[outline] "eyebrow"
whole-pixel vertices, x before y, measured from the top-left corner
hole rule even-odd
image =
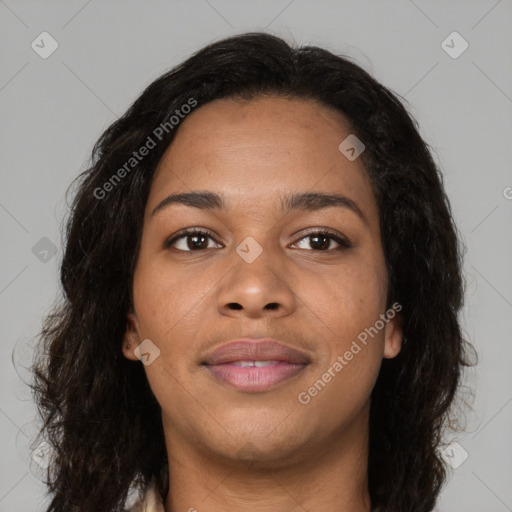
[[[367,220],[360,208],[353,200],[345,196],[334,193],[303,192],[305,193],[289,193],[281,196],[281,209],[285,211],[298,210],[315,211],[331,207],[341,207],[352,211],[356,214],[367,224]],[[218,210],[226,208],[226,203],[223,196],[217,193],[209,191],[194,191],[183,193],[175,193],[171,194],[162,200],[152,211],[151,218],[160,211],[173,204],[180,204],[204,210]]]

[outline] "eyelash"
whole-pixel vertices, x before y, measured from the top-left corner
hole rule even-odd
[[[300,240],[316,235],[325,236],[333,240],[340,245],[339,247],[332,249],[325,250],[315,249],[310,249],[310,251],[328,253],[332,251],[343,250],[352,247],[351,243],[346,239],[341,237],[335,232],[327,228],[320,228],[315,231],[311,231],[298,240]],[[180,239],[196,235],[205,235],[209,237],[217,243],[219,243],[215,240],[213,232],[205,228],[200,229],[196,228],[191,228],[179,232],[164,242],[164,249],[170,249],[173,244]],[[177,250],[181,252],[188,252],[190,253],[203,251],[208,249],[201,249],[184,251],[179,249]]]

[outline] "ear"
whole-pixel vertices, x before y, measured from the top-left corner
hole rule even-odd
[[[139,359],[134,355],[134,351],[139,344],[141,343],[139,333],[139,326],[138,321],[134,312],[129,312],[127,315],[127,320],[126,329],[123,338],[122,351],[124,356],[128,359],[135,361],[139,361]]]
[[[388,321],[385,328],[384,337],[385,339],[384,352],[383,358],[394,358],[400,353],[402,346],[403,339],[402,318],[398,313],[393,318]]]

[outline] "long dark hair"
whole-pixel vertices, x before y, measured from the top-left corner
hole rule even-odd
[[[132,481],[143,490],[154,477],[163,496],[168,493],[168,465],[160,408],[151,390],[141,364],[126,359],[120,350],[128,313],[132,307],[132,279],[141,237],[143,215],[155,168],[179,128],[176,111],[184,113],[218,98],[251,98],[264,94],[315,100],[343,114],[366,148],[361,157],[372,183],[379,210],[383,246],[389,277],[388,307],[396,301],[402,306],[403,332],[407,341],[398,357],[384,360],[372,396],[370,418],[369,487],[372,503],[384,512],[431,512],[447,475],[439,449],[445,429],[453,423],[452,413],[464,366],[472,366],[467,354],[472,345],[464,339],[458,316],[463,303],[462,246],[443,187],[442,177],[429,148],[418,133],[417,124],[395,95],[349,59],[314,46],[292,47],[278,37],[263,33],[250,33],[227,38],[206,47],[150,84],[122,117],[109,126],[93,147],[91,166],[78,177],[65,235],[65,250],[60,272],[63,295],[48,314],[39,335],[41,356],[34,361],[32,391],[43,422],[39,432],[49,444],[53,454],[46,481],[52,499],[47,512],[74,512],[121,511]],[[134,153],[148,143],[149,136],[155,144],[144,158],[134,160]]]

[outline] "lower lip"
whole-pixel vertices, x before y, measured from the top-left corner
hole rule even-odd
[[[235,388],[244,392],[260,392],[268,390],[277,384],[289,379],[299,374],[308,365],[304,364],[295,364],[283,362],[279,362],[272,366],[260,367],[243,367],[232,364],[205,365],[208,370],[217,378]]]

